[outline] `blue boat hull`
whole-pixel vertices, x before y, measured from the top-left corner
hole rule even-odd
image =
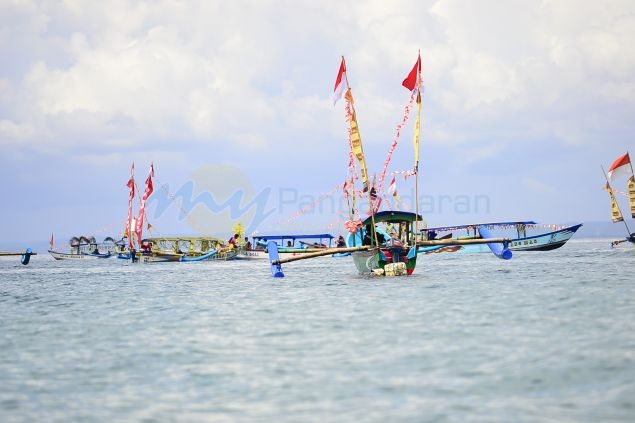
[[[550,251],[562,247],[575,233],[583,224],[579,224],[554,231],[526,237],[512,239],[509,244],[508,249],[514,251]],[[448,245],[446,246],[420,247],[418,252],[424,254],[447,252],[468,253],[480,253],[491,252],[490,248],[486,245]]]

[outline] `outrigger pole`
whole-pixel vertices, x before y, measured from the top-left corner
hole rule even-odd
[[[368,250],[374,248],[373,246],[366,246],[339,248],[327,248],[322,251],[313,253],[303,253],[283,259],[279,259],[278,246],[275,241],[268,241],[267,248],[269,255],[272,276],[278,278],[285,277],[280,264],[306,259],[313,258],[340,253]],[[484,238],[480,239],[447,239],[423,241],[416,242],[416,246],[434,246],[457,245],[487,244],[500,243],[506,245],[512,240],[508,238]]]
[[[0,256],[21,256],[21,263],[26,266],[29,262],[32,255],[37,255],[37,253],[33,252],[31,248],[27,248],[25,252],[0,252]]]

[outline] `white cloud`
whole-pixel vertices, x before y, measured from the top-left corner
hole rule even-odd
[[[332,178],[324,186],[336,185],[346,163],[346,125],[342,103],[334,108],[329,100],[341,54],[346,56],[369,168],[380,168],[409,97],[401,84],[421,49],[425,89],[423,110],[422,157],[444,163],[446,154],[455,166],[451,174],[464,180],[501,157],[514,180],[522,180],[524,166],[517,166],[524,151],[553,151],[578,164],[618,155],[633,140],[635,104],[635,2],[609,1],[582,4],[572,0],[529,2],[523,0],[499,1],[417,0],[345,2],[337,0],[288,2],[279,0],[218,2],[158,0],[153,2],[120,0],[104,3],[73,0],[51,1],[0,2],[0,54],[5,59],[0,74],[0,134],[4,163],[31,155],[48,158],[42,167],[78,162],[109,168],[136,160],[157,162],[157,169],[176,171],[208,161],[239,161],[253,168],[278,161],[301,174],[306,158],[329,164],[319,167]],[[413,115],[401,135],[393,161],[399,171],[409,166]],[[426,157],[432,151],[444,157]]]

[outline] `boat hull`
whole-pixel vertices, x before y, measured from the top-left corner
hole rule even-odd
[[[412,275],[416,266],[416,253],[411,257],[408,256],[408,252],[402,249],[398,250],[386,248],[375,248],[370,250],[352,252],[351,255],[354,264],[357,270],[360,274],[372,274],[392,276]]]
[[[180,261],[184,262],[205,261],[222,261],[233,260],[237,258],[237,250],[220,251],[216,250],[197,256],[185,256],[181,257]]]
[[[84,253],[77,254],[75,253],[64,253],[48,250],[49,254],[56,260],[73,260],[96,259],[104,259],[112,257],[112,254],[108,253],[104,254]]]
[[[515,238],[510,241],[508,248],[513,251],[550,251],[562,247],[576,232],[583,224],[578,224],[555,231],[519,238]],[[427,247],[420,247],[418,251],[420,253],[426,254],[446,252],[469,253],[487,253],[491,252],[490,248],[486,245],[482,244],[477,244],[473,245],[454,245]]]
[[[268,260],[269,258],[268,252],[265,250],[238,250],[236,257],[236,259],[243,260]],[[300,248],[293,251],[278,250],[279,258],[284,259],[304,254],[318,252],[322,250],[318,248],[314,248],[300,249]]]

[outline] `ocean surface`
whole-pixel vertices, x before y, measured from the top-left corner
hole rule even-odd
[[[503,261],[490,254],[435,254],[420,256],[414,276],[397,278],[358,276],[349,257],[311,259],[284,264],[285,278],[273,279],[265,261],[132,264],[122,260],[55,261],[45,253],[34,256],[28,266],[21,265],[18,257],[0,258],[0,422],[634,422],[635,417],[635,247],[608,249],[609,241],[574,240],[552,252],[514,253],[513,260]]]

